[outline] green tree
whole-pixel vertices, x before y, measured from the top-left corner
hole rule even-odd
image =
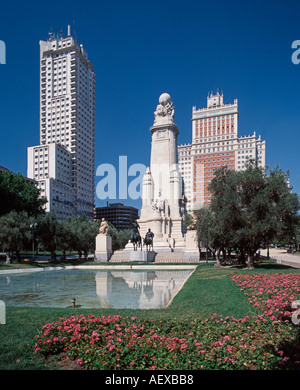
[[[88,258],[88,254],[90,251],[94,251],[95,247],[95,238],[99,231],[99,227],[98,224],[93,221],[88,220],[86,216],[84,215],[79,218],[81,230],[80,231],[80,239],[85,260],[89,259]]]
[[[107,221],[108,225],[109,225],[108,234],[111,236],[112,240],[112,250],[115,251],[119,249],[119,243],[118,232],[117,230],[111,222]]]
[[[212,249],[213,237],[213,215],[208,208],[201,208],[203,209],[195,210],[194,213],[196,218],[196,222],[195,226],[197,233],[197,237],[198,245],[199,249],[202,246],[206,247],[206,260],[208,260],[208,248]],[[190,219],[188,219],[189,223]]]
[[[46,198],[40,196],[40,190],[36,187],[34,183],[30,181],[25,178],[20,174],[14,174],[10,171],[5,172],[0,172],[0,215],[6,214],[13,210],[18,212],[19,211],[26,211],[29,216],[36,216],[44,212],[43,207],[47,200]]]
[[[184,216],[183,220],[183,224],[187,227],[190,227],[188,226],[192,225],[193,221],[193,215],[189,213],[186,213]]]
[[[73,251],[72,244],[74,240],[73,239],[73,235],[72,228],[71,219],[68,219],[64,220],[58,221],[60,224],[60,239],[58,242],[58,248],[56,248],[62,252],[61,259],[61,260],[65,261],[66,259],[66,252],[68,251]]]
[[[267,172],[263,169],[258,167],[255,162],[251,161],[245,171],[231,171],[225,168],[216,171],[215,176],[210,185],[209,188],[213,196],[211,204],[211,209],[214,215],[216,223],[220,232],[227,231],[226,238],[226,245],[230,245],[236,248],[236,250],[247,255],[249,268],[253,268],[254,264],[254,256],[257,250],[263,245],[269,245],[274,239],[280,235],[291,236],[295,230],[297,219],[297,213],[299,209],[299,203],[298,196],[290,192],[287,183],[287,175],[282,172],[279,168],[273,170],[269,168]]]
[[[133,230],[131,229],[128,229],[124,230],[118,231],[118,245],[119,249],[124,249],[130,238],[132,234]]]
[[[95,238],[98,233],[99,229],[99,223],[88,220],[86,216],[82,214],[79,218],[75,217],[70,220],[70,229],[71,233],[70,238],[70,247],[74,250],[78,251],[79,261],[81,259],[83,251],[85,259],[89,258],[88,257],[89,250],[94,250],[95,246]]]
[[[297,223],[296,225],[294,238],[294,242],[296,251],[299,251],[300,249],[300,216],[298,215]]]
[[[31,219],[25,211],[18,212],[12,211],[0,217],[0,246],[3,251],[7,252],[7,258],[6,263],[10,264],[12,261],[14,252],[16,252],[19,261],[19,251],[26,249],[29,245],[32,236],[30,227]]]
[[[44,215],[37,218],[37,226],[36,230],[37,242],[39,243],[39,247],[46,251],[50,251],[50,261],[55,263],[56,259],[56,251],[60,244],[62,236],[63,230],[62,226],[54,213],[48,213]]]
[[[234,239],[234,231],[239,226],[238,223],[239,209],[237,203],[237,196],[236,189],[238,185],[237,181],[237,177],[233,171],[227,169],[225,166],[216,170],[214,179],[209,186],[211,192],[215,194],[210,205],[210,211],[212,215],[211,229],[210,233],[211,237],[211,245],[214,249],[217,260],[217,265],[221,264],[220,255],[222,251],[224,262],[226,259],[226,252],[230,253]]]

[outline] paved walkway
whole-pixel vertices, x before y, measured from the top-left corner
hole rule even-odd
[[[270,256],[270,258],[274,259],[278,264],[281,264],[293,267],[294,268],[300,268],[300,255],[298,254],[293,254],[287,253],[286,249],[276,249],[270,248],[269,252]],[[266,256],[267,256],[267,250],[261,250],[261,255]]]

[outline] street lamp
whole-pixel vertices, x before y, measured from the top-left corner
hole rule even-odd
[[[31,230],[32,229],[33,236],[33,240],[32,249],[33,255],[32,258],[34,263],[35,259],[35,230],[37,226],[37,223],[32,223],[30,226]]]

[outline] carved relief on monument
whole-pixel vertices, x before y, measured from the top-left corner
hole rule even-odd
[[[155,124],[164,123],[167,121],[166,120],[171,122],[174,123],[174,107],[169,94],[168,93],[164,93],[160,96],[159,101],[159,105],[157,105],[156,110],[154,113],[155,118],[154,123]]]

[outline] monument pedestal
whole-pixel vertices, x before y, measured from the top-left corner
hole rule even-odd
[[[134,250],[130,252],[130,261],[143,261],[154,262],[155,260],[155,251],[151,251],[141,250],[137,249],[139,250],[135,251]]]
[[[97,234],[96,239],[95,258],[94,256],[95,261],[104,262],[108,262],[112,254],[112,238],[108,235]]]
[[[186,234],[185,248],[184,255],[184,259],[187,261],[199,261],[199,250],[197,242],[197,234],[196,230],[188,230]]]

